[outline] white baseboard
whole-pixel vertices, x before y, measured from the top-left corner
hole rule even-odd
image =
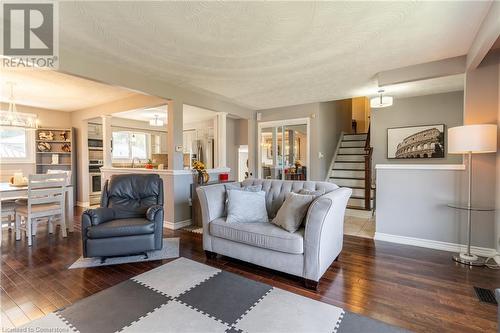
[[[77,206],[85,208],[89,208],[90,206],[90,202],[85,202],[78,201],[76,202],[76,206]]]
[[[395,235],[376,232],[374,238],[376,240],[421,247],[452,252],[460,252],[466,250],[466,245],[432,240],[417,238]],[[497,251],[492,248],[488,248],[473,246],[471,246],[471,252],[477,255],[487,257],[497,256]]]
[[[176,222],[164,221],[164,227],[171,230],[175,230],[191,225],[192,222],[191,219],[187,219],[189,220],[180,221]]]

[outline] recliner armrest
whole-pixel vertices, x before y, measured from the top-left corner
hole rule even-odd
[[[115,219],[115,212],[113,208],[99,207],[101,208],[89,209],[84,211],[82,217],[82,227],[95,226]],[[84,225],[88,223],[90,225]]]
[[[154,205],[150,207],[149,207],[146,212],[146,218],[150,221],[154,222],[156,220],[156,216],[159,214],[163,213],[163,206],[161,205]]]

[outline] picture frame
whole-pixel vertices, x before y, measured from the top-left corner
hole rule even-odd
[[[428,159],[443,158],[446,156],[445,139],[445,124],[436,124],[432,125],[423,125],[387,128],[387,159]]]

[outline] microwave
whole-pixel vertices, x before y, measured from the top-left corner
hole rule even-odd
[[[103,146],[103,140],[101,139],[90,139],[89,137],[88,142],[88,147],[91,148],[102,148]]]

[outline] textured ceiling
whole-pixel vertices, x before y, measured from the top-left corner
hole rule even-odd
[[[6,70],[2,69],[0,77],[0,101],[5,102],[9,102],[10,92],[10,86],[7,82],[14,82],[14,96],[17,104],[60,111],[72,111],[87,108],[128,97],[138,94],[128,90],[107,85],[69,75],[47,70],[31,71],[33,70]]]
[[[60,46],[111,64],[128,67],[179,86],[208,92],[228,98],[241,105],[257,109],[345,98],[356,96],[358,91],[376,92],[375,74],[382,71],[466,54],[491,2],[422,2],[410,1],[388,2],[123,2],[60,2]]]
[[[167,106],[165,105],[154,108],[139,109],[116,113],[112,114],[113,117],[117,117],[122,118],[143,121],[149,121],[150,119],[154,119],[156,115],[161,119],[167,122]],[[190,105],[184,104],[183,107],[183,123],[187,124],[202,121],[211,120],[216,116],[216,112]]]

